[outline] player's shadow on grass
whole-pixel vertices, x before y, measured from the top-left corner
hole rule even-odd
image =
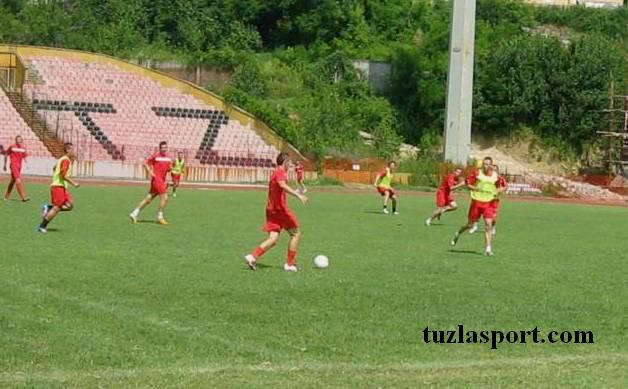
[[[266,264],[261,263],[257,263],[256,266],[257,271],[262,270],[262,271],[274,268],[276,268],[279,266],[274,266]],[[249,268],[245,266],[242,270],[250,272],[252,271]]]
[[[159,223],[157,221],[153,220],[138,220],[137,223],[140,224],[153,224],[158,225]]]
[[[58,232],[61,231],[57,228],[47,228],[47,231],[50,232]]]
[[[468,250],[464,250],[450,249],[449,252],[451,253],[464,254],[480,256],[482,256],[484,255],[480,252]]]
[[[375,214],[379,215],[390,216],[385,214],[381,211],[367,210],[368,211],[363,211],[363,213],[370,214]]]

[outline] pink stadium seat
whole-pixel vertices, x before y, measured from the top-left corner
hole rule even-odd
[[[112,104],[117,112],[88,112],[91,120],[118,150],[124,150],[125,162],[138,162],[155,149],[157,142],[167,140],[173,150],[185,150],[188,154],[200,157],[196,163],[228,163],[227,158],[238,159],[254,155],[259,159],[266,159],[268,154],[275,155],[277,150],[263,141],[254,130],[231,119],[223,119],[223,112],[219,118],[215,108],[175,89],[164,87],[154,80],[121,69],[109,63],[87,63],[78,58],[59,58],[47,56],[34,56],[25,58],[44,80],[44,85],[28,84],[24,88],[34,99],[43,100],[89,103]],[[104,148],[81,120],[70,111],[40,111],[50,128],[54,129],[64,139],[74,139],[79,145],[79,157],[98,160],[112,160],[112,152]],[[211,111],[209,117],[199,117],[197,110]],[[157,115],[156,108],[168,108],[168,114]],[[209,151],[213,152],[211,159],[205,157]],[[187,114],[191,109],[195,114]]]
[[[0,90],[0,145],[5,148],[14,143],[14,139],[18,135],[22,136],[25,145],[30,155],[40,157],[51,157],[50,153],[38,137],[24,121],[18,112],[16,111],[8,97],[4,92]]]

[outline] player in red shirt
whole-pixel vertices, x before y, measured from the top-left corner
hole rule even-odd
[[[154,198],[159,197],[160,201],[157,219],[158,223],[164,225],[168,224],[164,217],[163,213],[168,201],[168,188],[166,180],[168,172],[172,169],[173,158],[168,153],[168,147],[167,142],[163,141],[159,145],[159,151],[148,158],[144,164],[144,168],[151,178],[151,183],[149,192],[146,196],[132,212],[129,216],[133,223],[137,223],[137,218],[141,210],[150,204]]]
[[[295,171],[297,179],[297,184],[299,188],[300,193],[304,194],[308,191],[304,184],[304,168],[300,161],[297,161],[295,165]]]
[[[18,135],[15,139],[15,144],[9,146],[5,152],[4,163],[4,171],[7,172],[7,159],[10,159],[10,164],[11,178],[5,193],[4,200],[9,200],[14,186],[16,187],[19,197],[24,202],[30,201],[30,197],[26,196],[21,178],[22,163],[28,155],[25,147],[22,142],[22,137]]]
[[[439,220],[442,215],[447,212],[454,211],[458,208],[457,204],[453,198],[451,192],[465,185],[464,180],[460,180],[462,173],[462,168],[457,168],[452,172],[445,176],[436,194],[436,201],[437,207],[431,216],[425,220],[425,225],[430,226],[433,220]]]
[[[503,176],[499,174],[499,170],[498,165],[493,164],[493,170],[499,175],[498,178],[497,185],[502,188],[502,193],[506,191],[508,186],[507,182]],[[493,200],[493,205],[495,209],[497,216],[499,209],[500,205],[501,205],[499,196]],[[479,228],[478,222],[475,222],[469,231],[472,234],[476,232]],[[497,220],[496,221],[496,217],[493,221],[493,227],[491,231],[492,235],[496,235],[496,228],[495,228]]]
[[[296,255],[301,234],[298,221],[292,212],[288,207],[286,200],[286,193],[296,197],[304,204],[308,201],[307,197],[291,188],[288,184],[287,170],[290,162],[287,153],[280,153],[276,159],[277,167],[271,177],[269,184],[268,199],[266,209],[266,223],[263,230],[268,233],[268,238],[263,242],[249,254],[245,256],[246,263],[251,270],[256,270],[256,263],[262,255],[276,245],[282,230],[286,230],[289,234],[290,238],[286,262],[284,265],[284,271],[291,272],[295,272],[298,270],[296,266]]]

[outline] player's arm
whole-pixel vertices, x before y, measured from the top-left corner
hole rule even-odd
[[[69,183],[74,187],[79,188],[80,184],[69,177],[67,177],[67,173],[70,167],[71,163],[71,162],[67,160],[62,162],[60,174],[61,178]]]
[[[285,191],[291,195],[299,199],[303,204],[307,203],[308,199],[307,197],[297,192],[290,187],[285,180],[283,180],[278,182],[278,185]]]
[[[154,172],[152,168],[152,157],[145,161],[143,165],[145,170],[147,173],[151,178],[155,176]]]
[[[382,172],[381,172],[376,175],[375,180],[373,185],[376,187],[378,187],[380,179],[382,178],[383,174]]]
[[[11,147],[9,147],[4,153],[4,162],[3,169],[6,173],[7,169],[7,161],[9,156],[11,152]]]
[[[473,173],[463,181],[469,190],[475,191],[479,191],[478,187],[476,186],[475,185],[475,184],[477,180],[475,173]]]
[[[452,186],[451,189],[454,190],[458,189],[466,185],[465,181],[463,179],[462,181]]]
[[[500,176],[498,182],[497,188],[497,192],[496,197],[500,195],[507,190],[508,186],[508,185],[506,181],[503,177]]]

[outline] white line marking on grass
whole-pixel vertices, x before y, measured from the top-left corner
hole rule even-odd
[[[92,371],[74,370],[55,370],[40,372],[0,372],[0,383],[16,383],[28,381],[64,382],[82,379],[90,379],[115,380],[156,376],[181,375],[186,376],[235,372],[235,373],[258,372],[283,373],[290,372],[316,373],[332,372],[357,372],[370,373],[389,372],[429,373],[435,370],[446,370],[449,375],[458,370],[463,370],[483,368],[525,368],[536,369],[545,365],[549,367],[556,367],[550,365],[571,365],[577,363],[602,363],[615,362],[624,366],[628,361],[628,354],[605,354],[599,355],[556,356],[537,358],[507,358],[488,360],[415,363],[381,364],[359,363],[338,363],[304,362],[300,364],[273,364],[269,362],[255,365],[211,365],[199,367],[183,366],[175,366],[156,368],[108,369]],[[580,370],[583,366],[573,366]]]
[[[11,281],[5,280],[10,284],[29,293],[43,293],[47,296],[53,297],[58,300],[72,303],[86,309],[95,310],[110,314],[120,319],[138,321],[171,331],[192,335],[199,338],[208,338],[236,350],[252,353],[265,358],[277,354],[276,351],[263,347],[250,347],[245,344],[231,341],[231,340],[209,333],[209,329],[179,325],[169,320],[148,315],[143,314],[135,308],[133,309],[90,301],[86,301],[81,298],[62,293],[52,288],[32,285],[28,286]],[[252,342],[247,341],[248,345]]]

